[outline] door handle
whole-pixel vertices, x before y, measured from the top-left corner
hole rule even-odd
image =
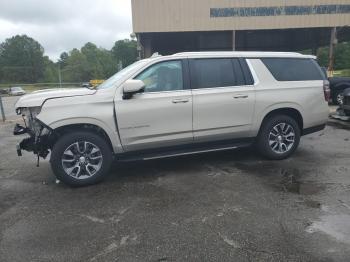
[[[189,99],[175,99],[171,101],[175,104],[182,103],[188,103],[189,101]]]
[[[248,95],[245,95],[241,94],[239,95],[235,95],[234,98],[237,99],[244,99],[248,98]]]

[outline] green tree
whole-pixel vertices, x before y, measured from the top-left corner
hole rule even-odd
[[[81,49],[81,53],[86,57],[89,74],[89,79],[99,79],[104,78],[103,65],[103,61],[101,61],[101,50],[94,44],[89,42],[84,45]]]
[[[120,61],[122,62],[122,66],[125,67],[131,64],[137,60],[137,43],[135,40],[123,39],[125,40],[120,40],[116,42],[111,51],[112,51],[113,56],[116,61]]]
[[[338,70],[346,69],[350,69],[350,42],[343,42],[345,43],[340,43],[336,46],[335,51],[335,69]]]
[[[45,56],[44,59],[44,71],[43,76],[41,80],[41,82],[50,83],[54,83],[58,82],[58,65],[51,61],[48,56]]]
[[[340,43],[335,47],[334,62],[334,69],[336,70],[349,69],[350,67],[350,42],[343,42],[345,43]],[[319,61],[320,65],[327,67],[329,64],[329,47],[323,47],[319,48],[317,56]]]
[[[100,49],[99,53],[99,57],[100,61],[102,67],[103,75],[102,79],[107,79],[117,72],[118,70],[118,61],[115,60],[111,51],[103,49]]]
[[[69,57],[69,54],[67,52],[63,52],[62,54],[61,52],[60,58],[58,62],[61,68],[62,66],[62,68],[65,67],[67,65],[67,61]]]
[[[17,35],[13,37],[5,40],[0,46],[0,66],[1,70],[2,82],[22,82],[27,83],[32,82],[36,82],[43,77],[44,71],[44,50],[42,46],[36,41],[32,38],[25,35]]]
[[[69,56],[67,60],[67,65],[63,68],[61,69],[63,81],[68,82],[84,82],[90,80],[89,77],[89,70],[86,56],[79,51],[79,50],[75,48],[71,51]]]
[[[114,59],[111,51],[102,48],[98,48],[95,44],[89,42],[82,47],[80,51],[76,49],[71,52],[65,60],[65,65],[62,70],[67,77],[71,81],[87,81],[93,79],[107,79],[117,71],[117,61]],[[79,69],[84,74],[78,74]],[[63,61],[62,56],[60,61]]]

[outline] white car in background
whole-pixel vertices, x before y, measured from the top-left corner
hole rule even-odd
[[[18,96],[25,95],[26,93],[26,91],[21,88],[23,87],[10,87],[8,90],[8,94],[12,96]]]
[[[295,53],[253,52],[199,52],[197,53],[181,53],[169,56],[157,56],[137,62],[119,72],[93,90],[87,89],[60,89],[35,92],[20,98],[16,105],[16,112],[26,118],[26,128],[16,124],[14,134],[30,134],[17,147],[18,155],[24,150],[32,152],[44,158],[51,152],[50,161],[52,169],[58,179],[70,185],[77,186],[91,185],[100,181],[108,174],[113,159],[118,160],[151,159],[231,149],[245,146],[254,145],[264,157],[275,160],[280,160],[291,156],[298,146],[301,136],[323,130],[328,118],[329,83],[313,56],[303,55]]]

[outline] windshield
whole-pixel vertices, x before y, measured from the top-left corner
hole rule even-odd
[[[20,87],[12,87],[11,90],[14,91],[21,91],[24,90]]]
[[[141,60],[132,64],[118,72],[107,80],[97,87],[97,89],[105,89],[114,87],[116,83],[122,79],[125,76],[131,73],[135,70],[135,71],[140,68],[145,64],[147,63],[147,60]]]

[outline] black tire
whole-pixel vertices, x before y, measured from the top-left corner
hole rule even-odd
[[[60,137],[52,149],[50,161],[52,169],[57,179],[68,185],[75,187],[81,187],[96,184],[102,181],[108,174],[113,160],[111,148],[104,138],[94,133],[82,131],[83,132],[73,132]],[[72,163],[72,165],[79,165],[79,171],[86,175],[82,176],[78,176],[81,178],[74,177],[68,174],[67,173],[64,168],[63,158],[68,156],[63,154],[74,144],[78,142],[81,145],[85,145],[85,149],[90,146],[90,148],[94,146],[99,150],[97,158],[101,159],[103,160],[92,160],[92,148],[90,153],[86,153],[89,155],[87,162],[80,163],[79,151],[68,161],[77,161]],[[89,161],[99,161],[99,169],[94,171],[96,172],[89,177],[86,176],[91,175],[86,170],[86,165],[89,165]],[[89,172],[90,173],[92,164],[90,165]],[[73,153],[73,149],[68,151]],[[84,142],[86,140],[88,147]],[[90,149],[87,149],[86,152]]]
[[[339,103],[338,98],[339,95],[343,94],[344,90],[336,90],[336,92],[335,90],[332,98],[332,101],[334,105],[339,105],[342,103]]]
[[[261,127],[256,143],[258,149],[261,154],[265,157],[272,160],[280,160],[285,159],[292,155],[299,145],[301,132],[299,126],[296,121],[292,118],[286,115],[277,115],[270,117],[264,121]],[[294,142],[291,146],[286,152],[282,153],[276,153],[272,148],[269,143],[270,134],[274,127],[283,123],[288,124],[293,128],[294,134]]]

